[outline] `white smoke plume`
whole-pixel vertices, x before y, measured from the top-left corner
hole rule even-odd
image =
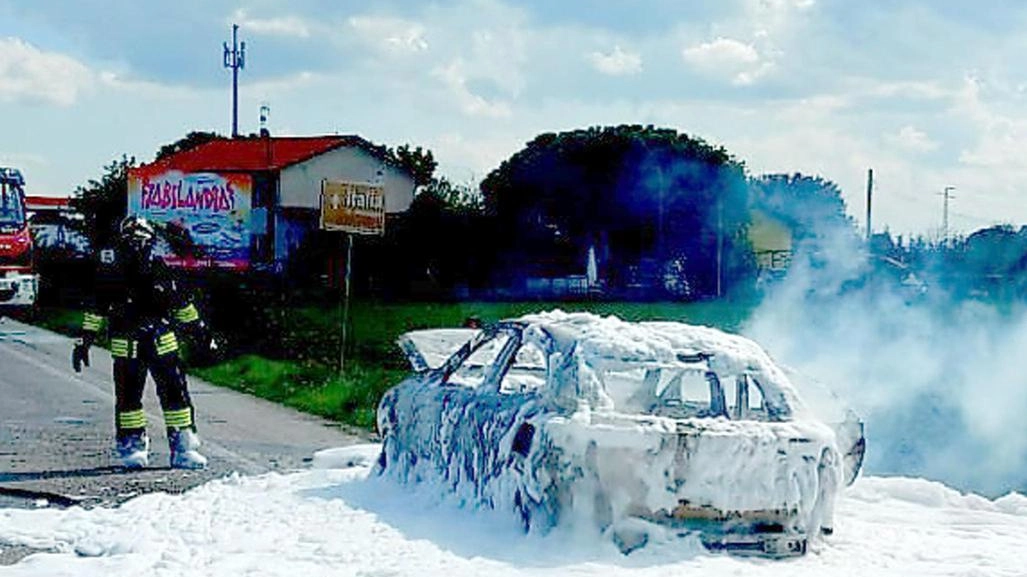
[[[924,296],[915,284],[902,285],[896,278],[874,273],[862,244],[849,236],[835,235],[814,252],[802,247],[787,277],[770,292],[743,331],[766,347],[778,360],[830,387],[860,413],[866,425],[867,453],[864,470],[869,474],[923,476],[963,489],[993,495],[1027,489],[1027,317],[1022,306],[1006,312],[984,302],[950,299],[938,286],[930,286]]]

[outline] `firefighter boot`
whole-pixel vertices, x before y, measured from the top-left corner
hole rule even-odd
[[[117,452],[123,466],[130,469],[136,469],[143,468],[148,466],[148,454],[149,442],[145,431],[140,430],[119,435],[117,441]]]
[[[207,464],[207,459],[197,451],[200,445],[199,437],[190,428],[168,429],[168,438],[170,450],[170,464],[172,468],[185,469],[204,469]]]

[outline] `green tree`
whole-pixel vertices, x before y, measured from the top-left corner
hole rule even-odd
[[[655,262],[653,275],[669,274],[667,267],[673,260],[673,270],[684,270],[690,285],[698,294],[715,294],[717,286],[718,253],[729,263],[733,280],[741,280],[749,255],[744,233],[749,219],[744,167],[723,148],[672,129],[625,125],[541,134],[488,175],[482,184],[486,210],[495,220],[507,281],[533,272],[540,264],[568,275],[581,266],[591,245],[603,255],[605,275],[612,284],[636,282],[628,276]]]
[[[444,177],[438,177],[420,189],[406,216],[401,240],[404,247],[403,258],[410,267],[410,279],[423,296],[437,292],[439,296],[450,296],[456,287],[479,287],[487,284],[487,260],[491,250],[485,230],[488,226],[484,216],[481,195],[470,187],[453,183]]]
[[[155,160],[160,160],[174,154],[188,150],[215,140],[221,140],[227,138],[215,132],[195,131],[191,131],[183,137],[172,143],[161,146],[156,155]]]
[[[484,200],[480,192],[468,186],[454,183],[445,177],[434,178],[422,188],[417,197],[416,202],[438,204],[440,209],[458,213],[481,214],[484,210]]]
[[[82,232],[90,241],[94,247],[109,246],[117,233],[118,225],[127,213],[127,187],[128,171],[137,166],[136,158],[123,155],[120,159],[116,159],[104,167],[104,171],[99,180],[92,179],[84,186],[78,187],[72,200],[74,208],[84,216],[80,226]]]
[[[783,222],[790,228],[796,241],[822,238],[839,233],[856,235],[853,220],[847,215],[846,206],[836,183],[818,176],[796,174],[766,174],[750,181],[752,202],[754,207]]]
[[[387,154],[390,160],[411,173],[417,186],[425,186],[431,184],[438,164],[431,151],[420,146],[413,148],[408,144],[404,144],[392,149],[388,149]]]

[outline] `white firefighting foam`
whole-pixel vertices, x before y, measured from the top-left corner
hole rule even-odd
[[[889,576],[1011,576],[1022,575],[1027,559],[1022,537],[1027,533],[1027,497],[1015,493],[996,500],[961,494],[937,483],[908,478],[861,478],[839,500],[837,530],[803,558],[780,562],[705,553],[695,542],[678,540],[653,544],[625,558],[608,542],[561,530],[545,536],[525,535],[505,516],[468,507],[463,509],[429,491],[414,491],[369,475],[365,462],[379,452],[376,446],[319,454],[320,466],[345,465],[344,469],[225,478],[180,495],[154,494],[139,497],[116,509],[0,510],[0,546],[25,545],[52,551],[31,556],[16,565],[0,569],[3,576],[40,577],[44,576],[215,575],[405,576],[430,577],[557,575],[650,576],[674,574],[705,576]]]
[[[681,526],[670,514],[682,503],[715,509],[717,514],[764,518],[783,525],[788,536],[817,538],[822,527],[832,529],[834,503],[842,480],[842,453],[831,427],[810,417],[785,375],[753,341],[713,329],[674,323],[628,323],[612,317],[555,311],[516,319],[527,326],[525,339],[544,333],[550,337],[550,387],[531,395],[488,394],[488,375],[478,387],[440,385],[441,374],[424,373],[387,394],[379,411],[379,428],[386,438],[380,473],[401,483],[455,496],[459,503],[520,515],[533,531],[546,531],[561,525],[610,532],[616,539],[625,525],[637,533],[639,520],[656,521],[644,530],[648,541],[668,525]],[[625,409],[608,394],[609,373],[646,367],[695,368],[700,378],[707,367],[732,384],[738,375],[755,376],[763,393],[764,418],[699,418],[685,414],[641,414]],[[461,344],[460,333],[425,331],[417,335],[417,347],[437,360]],[[514,448],[526,426],[531,444]],[[738,528],[737,535],[754,535],[749,529]],[[702,361],[681,359],[700,354]]]

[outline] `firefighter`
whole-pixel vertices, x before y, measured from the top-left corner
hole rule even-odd
[[[143,218],[129,216],[122,221],[115,249],[102,250],[94,290],[94,308],[85,315],[81,333],[72,353],[72,366],[79,373],[83,364],[89,366],[89,351],[104,324],[108,324],[115,390],[116,449],[124,467],[145,468],[149,463],[145,412],[141,401],[148,372],[154,378],[162,408],[170,451],[170,465],[174,468],[198,469],[206,467],[207,459],[197,451],[200,441],[196,434],[195,417],[179,352],[178,335],[183,333],[191,337],[201,353],[216,352],[217,345],[195,306],[177,283],[163,261],[152,254],[156,238],[155,227]]]

